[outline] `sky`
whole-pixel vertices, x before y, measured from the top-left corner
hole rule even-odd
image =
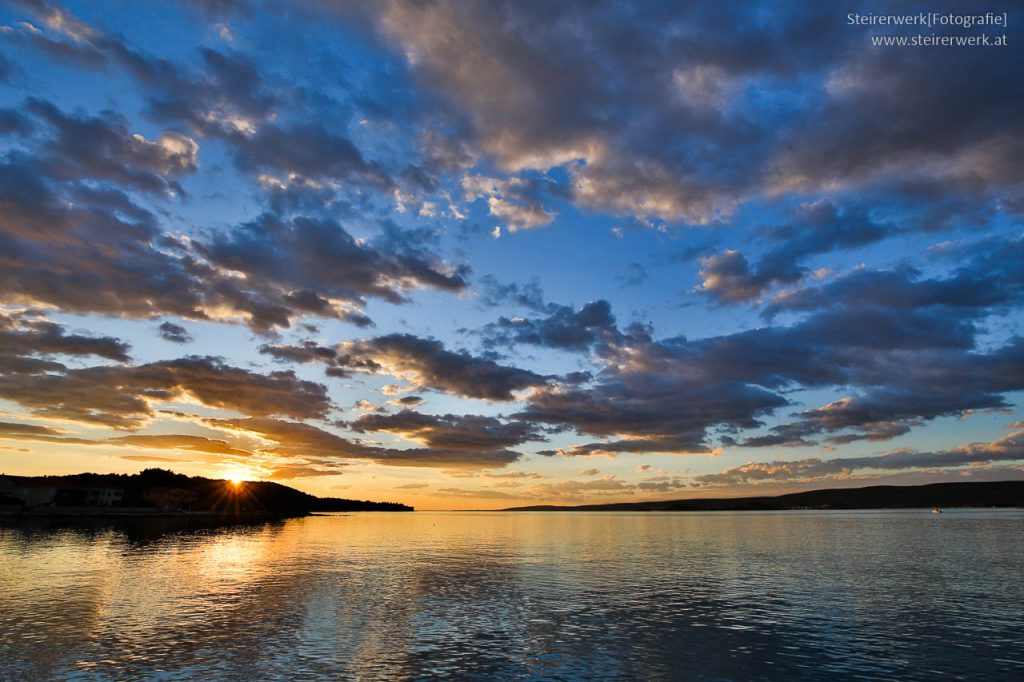
[[[1024,61],[1013,3],[984,5],[1008,24],[963,27],[964,3],[674,2],[519,2],[492,0],[73,2],[19,0],[0,7],[0,473],[23,475],[137,471],[155,466],[193,475],[273,480],[319,495],[406,502],[424,510],[777,494],[830,487],[1024,478],[1024,229]],[[1005,46],[877,46],[873,36],[1005,36]],[[892,26],[877,17],[933,11],[948,19],[931,26]]]

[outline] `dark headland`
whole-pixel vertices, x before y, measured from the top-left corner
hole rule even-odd
[[[510,508],[502,511],[754,511],[828,509],[832,510],[980,507],[1024,507],[1024,481],[1004,481],[1000,482],[961,482],[906,486],[875,486],[859,488],[817,490],[776,496],[692,499],[569,506],[543,505]]]
[[[7,516],[193,516],[204,515],[248,517],[300,516],[315,512],[387,511],[413,511],[412,507],[394,502],[380,502],[318,497],[269,480],[236,482],[181,474],[161,469],[148,469],[136,474],[104,474],[86,473],[70,475],[29,477],[0,475],[0,514]]]

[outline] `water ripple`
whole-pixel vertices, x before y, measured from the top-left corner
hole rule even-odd
[[[832,680],[1024,680],[1023,512],[953,512],[937,519],[921,512],[715,514],[362,514],[312,517],[271,524],[189,532],[150,531],[128,526],[52,530],[0,529],[0,679],[265,680],[525,679],[534,680]]]

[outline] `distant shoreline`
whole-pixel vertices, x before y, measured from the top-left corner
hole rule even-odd
[[[733,498],[705,498],[566,506],[560,505],[534,505],[496,510],[511,512],[534,511],[762,511],[915,509],[942,508],[1024,508],[1024,480],[993,482],[963,482],[928,484],[912,486],[872,486],[860,488],[826,489],[772,496]]]

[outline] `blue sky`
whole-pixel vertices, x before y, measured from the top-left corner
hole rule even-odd
[[[203,2],[13,2],[0,9],[0,293],[0,471],[23,474],[137,470],[155,465],[189,473],[274,479],[317,494],[409,501],[425,509],[775,493],[831,486],[1020,478],[1024,462],[1019,392],[1024,388],[1022,193],[1021,54],[1010,26],[938,27],[925,33],[1010,36],[1004,47],[872,47],[872,35],[913,35],[922,29],[848,24],[847,14],[967,13],[961,4],[718,3],[262,2]]]

